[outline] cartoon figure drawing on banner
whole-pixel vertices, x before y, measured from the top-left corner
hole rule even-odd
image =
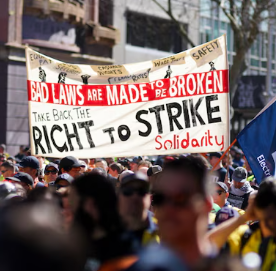
[[[65,84],[65,80],[67,75],[68,74],[64,72],[60,72],[58,76],[58,83],[61,83]]]
[[[170,67],[170,66],[169,64],[167,71],[166,70],[166,74],[164,78],[164,79],[169,78],[171,77],[172,71]]]
[[[42,82],[46,82],[46,75],[45,70],[43,70],[40,66],[39,69],[39,78],[41,81]]]
[[[214,62],[210,61],[212,62],[209,62],[210,67],[211,67],[210,71],[213,71],[217,69],[214,67]]]
[[[83,79],[83,84],[87,85],[88,84],[88,80],[91,76],[86,74],[85,75],[81,75],[82,81]]]

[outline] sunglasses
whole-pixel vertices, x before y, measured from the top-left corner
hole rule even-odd
[[[3,174],[9,170],[4,170],[0,172],[2,173]]]
[[[59,172],[56,170],[50,170],[48,171],[49,170],[45,171],[45,175],[49,175],[50,173],[52,174],[56,174]]]
[[[220,194],[224,193],[226,192],[222,190],[218,190],[216,191],[218,195],[222,195]]]
[[[124,196],[129,197],[135,194],[139,195],[139,196],[143,197],[147,194],[149,193],[148,189],[144,188],[140,187],[142,188],[124,187],[126,188],[121,188],[121,191]]]
[[[189,196],[183,195],[185,194],[181,194],[170,196],[166,195],[162,193],[154,193],[152,196],[152,200],[151,205],[156,207],[160,207],[166,205],[164,204],[168,204],[174,207],[180,208],[184,208],[190,205],[190,200]]]

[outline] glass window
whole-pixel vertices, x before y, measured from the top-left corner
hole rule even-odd
[[[259,67],[259,60],[252,58],[250,60],[250,65],[252,66]]]

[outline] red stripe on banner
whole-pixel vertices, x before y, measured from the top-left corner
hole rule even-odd
[[[28,80],[28,97],[29,101],[66,105],[89,106],[96,106],[121,105],[133,103],[144,102],[176,97],[188,97],[200,95],[211,94],[228,93],[228,70],[217,70],[204,73],[193,73],[166,79],[157,80],[149,83],[129,84],[107,85],[82,85],[39,82]]]

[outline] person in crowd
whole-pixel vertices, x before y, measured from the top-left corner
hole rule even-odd
[[[117,179],[123,170],[123,168],[121,164],[119,163],[113,163],[109,165],[108,173],[113,177]]]
[[[58,189],[62,187],[67,187],[71,184],[74,179],[72,176],[67,173],[62,173],[64,174],[59,175],[56,179],[54,183],[54,184],[56,187]]]
[[[17,193],[17,189],[16,187],[13,183],[7,182],[4,182],[0,183],[0,206],[2,207],[5,205],[15,201],[17,202],[20,200],[22,200],[22,196],[21,198]]]
[[[93,171],[97,168],[102,168],[105,172],[105,177],[107,177],[107,178],[112,184],[114,188],[116,187],[117,183],[117,178],[113,177],[112,175],[108,173],[108,167],[107,162],[103,159],[97,159],[95,163],[95,167]]]
[[[138,166],[139,162],[143,160],[141,156],[138,156],[134,157],[135,158],[129,160],[129,164],[130,168],[131,171],[136,172],[138,170]]]
[[[118,194],[119,202],[119,211],[122,218],[126,225],[127,229],[131,231],[135,235],[142,245],[146,245],[152,242],[159,242],[158,229],[156,221],[153,216],[153,214],[149,210],[151,202],[150,198],[149,189],[150,185],[147,176],[143,174],[138,171],[136,174],[130,174],[122,178],[121,183]]]
[[[47,184],[53,184],[58,176],[58,173],[59,169],[57,164],[51,162],[45,166],[44,173],[44,179]]]
[[[17,182],[22,185],[22,186],[27,192],[28,194],[34,187],[34,182],[32,176],[27,173],[23,172],[19,172],[12,177],[8,177],[5,179],[11,182]]]
[[[81,168],[83,165],[79,163],[79,162],[75,157],[71,156],[66,156],[60,160],[59,169],[60,169],[60,173],[67,173],[73,177],[73,178],[77,178],[81,173]]]
[[[7,158],[7,161],[9,161],[13,163],[14,164],[18,163],[17,162],[15,158],[16,157],[10,156]]]
[[[158,223],[159,231],[163,244],[167,246],[175,252],[190,269],[197,268],[198,265],[213,256],[213,250],[211,250],[210,243],[204,241],[204,237],[207,231],[208,219],[208,215],[212,208],[212,204],[208,189],[207,167],[200,157],[186,156],[166,163],[160,177],[153,188],[152,202],[155,208],[155,213]]]
[[[220,208],[227,207],[234,209],[240,214],[244,214],[244,211],[236,207],[230,206],[232,205],[228,202],[229,192],[228,188],[226,184],[221,182],[217,182],[216,184],[215,182],[215,190],[212,196],[214,203],[218,205]]]
[[[243,167],[245,162],[243,158],[243,154],[242,150],[236,147],[235,151],[235,155],[233,161],[233,163],[239,166],[239,167]]]
[[[250,185],[248,181],[247,180],[247,172],[245,168],[241,167],[237,167],[234,172],[232,176],[232,183],[230,187],[228,200],[233,207],[237,207],[237,208],[245,210],[248,204],[248,200],[251,192],[255,191],[254,190]]]
[[[79,163],[82,165],[80,173],[81,175],[85,173],[85,171],[86,173],[88,169],[88,165],[82,160],[79,160]]]
[[[125,265],[130,265],[137,260],[136,253],[137,245],[132,235],[125,231],[117,209],[117,198],[112,184],[103,176],[92,172],[79,177],[73,182],[70,190],[69,199],[74,216],[74,221],[73,225],[77,225],[83,230],[87,244],[87,252],[88,258],[86,266],[86,270],[98,270],[98,267],[103,268],[99,270],[115,270],[114,267],[121,261],[123,261]]]
[[[55,205],[48,203],[23,204],[12,206],[1,211],[0,220],[0,270],[11,271],[24,271],[22,270],[35,271],[39,270],[42,271],[80,271],[84,269],[85,258],[84,247],[81,239],[78,234],[72,233],[65,234],[62,225],[62,221],[59,210]]]
[[[10,161],[5,161],[5,163],[4,161],[0,167],[1,173],[4,178],[5,180],[5,178],[14,176],[16,172],[15,171],[16,166]]]
[[[20,162],[25,156],[24,151],[25,147],[22,145],[20,145],[19,149],[19,153],[15,155],[15,158],[19,160]]]
[[[0,154],[5,155],[6,159],[9,155],[10,154],[6,153],[6,145],[4,144],[0,144]]]
[[[138,170],[143,167],[149,168],[153,166],[152,165],[150,161],[143,160],[139,162],[138,165]]]
[[[116,161],[113,160],[115,159],[111,157],[109,157],[105,159],[107,163],[108,167],[109,166]]]
[[[232,175],[234,171],[233,165],[232,167],[233,162],[231,154],[226,154],[222,159],[222,164],[225,169],[228,170],[229,174],[230,181],[231,179],[232,181]]]
[[[38,177],[38,173],[40,168],[39,166],[39,162],[37,158],[33,156],[28,156],[24,158],[23,158],[19,164],[18,167],[19,167],[19,171],[25,173],[29,174],[32,177],[33,181],[33,186],[35,187],[38,182],[39,182]]]
[[[219,152],[208,153],[209,161],[212,167],[211,176],[213,181],[216,182],[224,182],[226,177],[227,171],[223,166],[222,163],[222,161],[218,162],[221,158],[222,154]]]
[[[0,154],[0,165],[7,160],[5,155],[4,154]]]
[[[270,177],[262,182],[258,191],[251,194],[248,207],[244,215],[233,218],[210,231],[206,236],[207,239],[217,246],[218,250],[222,248],[227,240],[230,245],[230,251],[232,255],[239,255],[243,256],[250,252],[259,254],[261,258],[262,271],[270,271],[276,259],[276,245],[274,237],[276,237],[276,180]],[[255,221],[248,226],[244,225],[245,222]],[[232,243],[228,241],[232,239]]]

